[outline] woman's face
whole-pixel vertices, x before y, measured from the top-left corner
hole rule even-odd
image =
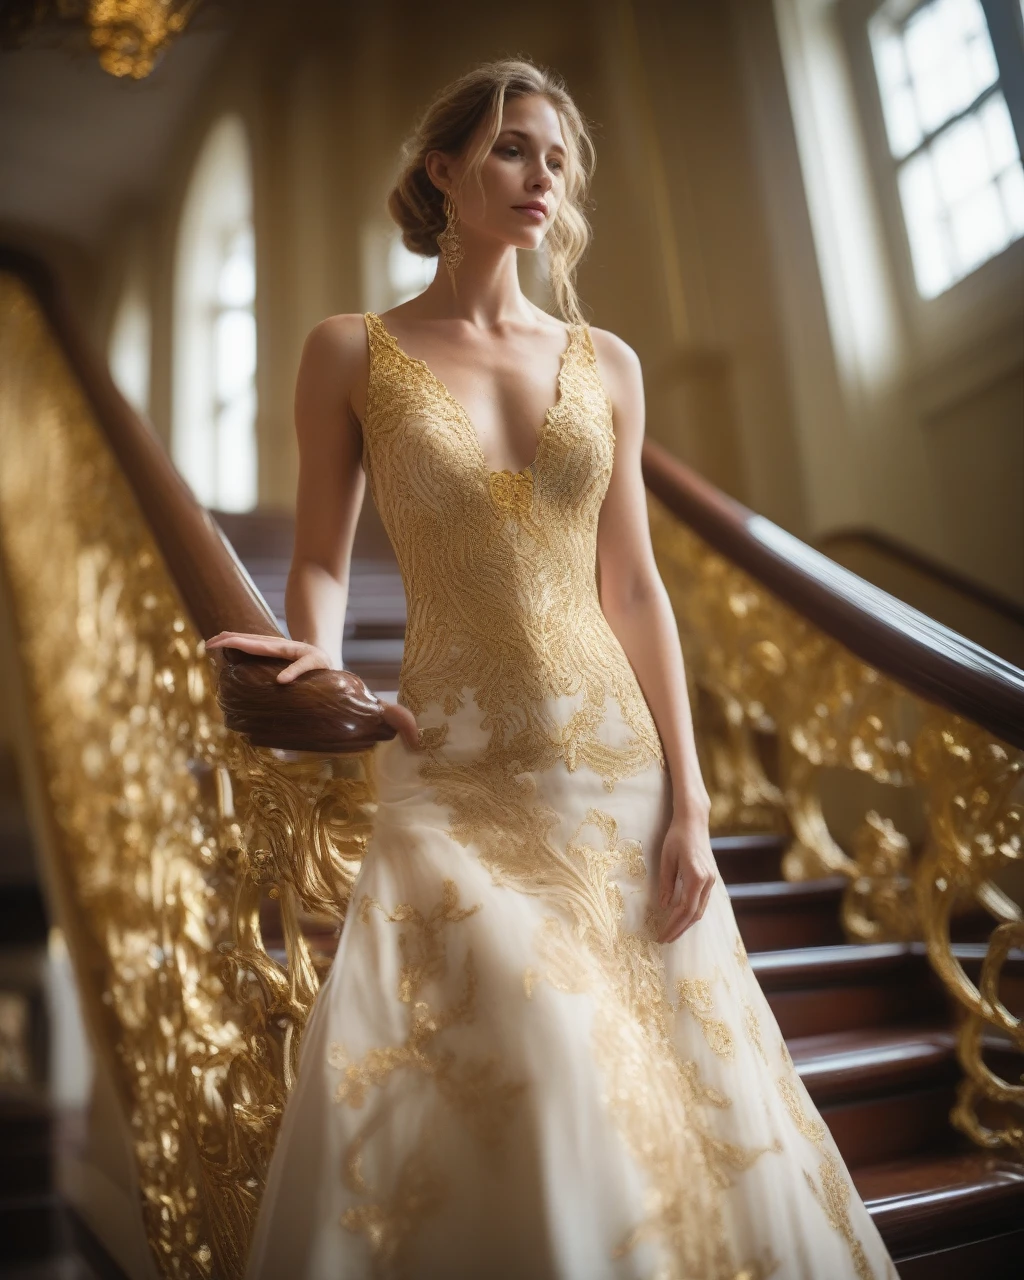
[[[465,160],[458,159],[448,165],[452,192],[461,222],[467,231],[524,249],[536,249],[540,245],[565,194],[565,169],[567,153],[558,113],[548,99],[536,93],[505,102],[501,130],[489,153],[484,157],[480,171],[481,192],[474,175],[465,173]],[[472,154],[479,135],[471,139],[466,153]]]

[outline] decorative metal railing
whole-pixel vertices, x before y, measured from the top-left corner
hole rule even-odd
[[[864,941],[925,941],[930,963],[964,1013],[957,1032],[959,1058],[965,1073],[951,1121],[977,1143],[1024,1153],[1024,1084],[997,1076],[985,1061],[985,1046],[995,1035],[1024,1055],[1022,1011],[1009,1009],[1000,997],[1000,973],[1009,953],[1024,946],[1024,673],[898,602],[708,486],[661,451],[647,451],[648,507],[656,555],[679,622],[696,716],[702,765],[713,800],[712,825],[716,832],[775,829],[790,835],[782,872],[790,880],[837,874],[847,877],[841,916],[849,938]],[[841,848],[827,822],[822,794],[837,772],[916,793],[923,831],[918,842],[870,806]],[[949,937],[952,918],[972,910],[986,912],[992,931],[979,978],[971,979]]]
[[[156,476],[144,511],[97,415],[96,400],[111,391],[59,343],[38,292],[12,272],[0,272],[0,534],[8,613],[13,617],[39,783],[50,808],[44,843],[58,915],[68,940],[93,1044],[115,1083],[131,1130],[148,1239],[164,1277],[239,1276],[282,1106],[293,1077],[299,1040],[320,980],[299,922],[302,911],[342,920],[373,814],[372,742],[393,732],[374,721],[373,702],[323,682],[310,707],[293,702],[282,726],[291,746],[302,745],[302,715],[331,721],[332,752],[285,753],[254,745],[228,727],[215,695],[216,667],[204,653],[201,628],[186,603],[152,530],[159,491],[174,479]],[[267,695],[259,663],[225,672],[235,711],[256,724]],[[234,590],[207,598],[230,615],[206,623],[218,631],[248,614],[248,627],[272,629],[233,566]],[[258,915],[266,895],[280,899],[285,954],[267,951]],[[221,546],[209,528],[206,573]]]
[[[273,633],[274,621],[204,512],[197,507],[150,431],[133,415],[76,334],[52,285],[36,262],[0,252],[0,557],[6,612],[13,620],[35,772],[48,805],[41,838],[57,912],[68,939],[93,1044],[112,1077],[131,1130],[147,1234],[162,1276],[239,1277],[305,1021],[317,991],[321,962],[302,927],[307,916],[341,923],[374,817],[374,743],[391,735],[376,701],[351,673],[316,673],[289,687],[274,684],[275,664],[204,652],[202,636],[229,629]],[[1009,950],[1024,945],[1020,906],[1024,676],[868,587],[714,491],[650,444],[645,457],[655,548],[680,621],[716,829],[788,831],[787,876],[840,872],[849,878],[843,917],[853,938],[925,938],[932,964],[965,1011],[959,1045],[966,1074],[954,1121],[980,1143],[1023,1150],[1020,1084],[995,1076],[984,1062],[985,1033],[995,1028],[1024,1050],[1021,1022],[999,999],[999,974]],[[924,798],[927,837],[919,853],[896,824],[869,811],[847,852],[830,832],[822,802],[823,779],[837,769]],[[971,981],[949,940],[950,916],[961,902],[981,904],[996,923],[978,982]],[[267,897],[279,902],[284,949],[267,948],[259,927]]]

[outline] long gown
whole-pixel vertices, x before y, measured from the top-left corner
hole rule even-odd
[[[246,1280],[361,1280],[365,1277],[480,1280],[892,1280],[896,1270],[834,1143],[794,1067],[743,947],[725,886],[716,880],[704,917],[670,945],[658,944],[658,854],[672,806],[662,743],[633,671],[599,604],[595,529],[614,460],[612,416],[587,326],[569,327],[554,403],[540,432],[535,462],[518,473],[489,471],[469,416],[424,362],[406,355],[376,314],[366,314],[370,363],[362,458],[371,490],[397,555],[408,603],[408,629],[397,697],[420,723],[420,751],[396,737],[375,749],[378,809],[334,962],[309,1018],[254,1234]]]

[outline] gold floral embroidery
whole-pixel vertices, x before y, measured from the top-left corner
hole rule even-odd
[[[729,1109],[732,1100],[702,1082],[696,1062],[682,1060],[671,1037],[675,1011],[668,996],[654,922],[657,914],[649,909],[638,932],[623,929],[624,903],[620,889],[609,880],[614,870],[638,870],[636,842],[620,841],[614,817],[592,808],[566,846],[555,885],[549,885],[548,901],[557,901],[562,911],[545,919],[534,942],[545,980],[561,992],[592,994],[595,1010],[591,1042],[603,1073],[608,1107],[636,1161],[649,1174],[647,1213],[615,1249],[614,1256],[622,1257],[647,1237],[659,1238],[671,1259],[672,1274],[730,1280],[737,1275],[717,1195],[769,1148],[745,1148],[718,1137],[709,1122],[708,1111]],[[585,842],[581,833],[589,825],[604,834],[604,848]],[[750,1265],[750,1274],[768,1274]],[[702,1168],[707,1180],[693,1177]]]
[[[342,1225],[355,1234],[363,1234],[369,1243],[375,1276],[388,1277],[406,1271],[404,1250],[419,1223],[441,1207],[445,1193],[443,1174],[428,1158],[429,1141],[417,1144],[403,1162],[391,1194],[385,1197],[374,1192],[363,1172],[363,1140],[358,1136],[350,1146],[346,1159],[343,1180],[350,1192],[368,1198],[368,1203],[348,1208],[342,1215]]]
[[[730,1061],[735,1055],[735,1046],[732,1032],[725,1022],[713,1016],[713,1000],[710,979],[683,979],[676,982],[681,1008],[687,1008],[700,1025],[709,1047],[720,1057]]]
[[[768,1065],[767,1055],[763,1045],[759,1018],[753,1005],[745,1001],[743,1005],[744,1013],[744,1028],[748,1039],[764,1063]]]
[[[465,954],[460,992],[446,1006],[436,1009],[424,997],[424,989],[431,983],[440,985],[448,974],[444,927],[460,923],[481,909],[479,904],[463,908],[455,881],[445,879],[439,902],[427,913],[406,902],[389,912],[375,899],[366,896],[359,905],[358,921],[369,924],[378,911],[387,922],[406,926],[398,937],[401,960],[397,997],[410,1010],[407,1036],[401,1044],[372,1049],[355,1062],[341,1043],[330,1045],[329,1064],[343,1074],[335,1093],[336,1101],[357,1111],[365,1106],[371,1090],[383,1088],[395,1072],[409,1068],[434,1081],[439,1095],[486,1148],[498,1147],[526,1085],[502,1080],[496,1057],[459,1063],[454,1054],[437,1043],[450,1027],[469,1024],[475,1017],[477,974],[470,948]],[[424,1217],[441,1206],[440,1180],[428,1161],[429,1133],[425,1130],[413,1144],[390,1191],[375,1195],[371,1203],[350,1207],[343,1215],[344,1226],[366,1235],[379,1274],[388,1274],[407,1257],[410,1234]],[[373,1195],[362,1168],[366,1142],[380,1118],[371,1115],[350,1143],[345,1160],[345,1185],[356,1194]]]
[[[778,1077],[776,1082],[792,1121],[800,1133],[817,1148],[822,1157],[818,1181],[805,1169],[805,1175],[809,1188],[823,1210],[829,1223],[843,1238],[849,1248],[858,1280],[875,1280],[874,1274],[860,1241],[855,1234],[849,1213],[849,1207],[852,1191],[850,1182],[830,1145],[831,1139],[824,1122],[815,1117],[808,1116],[803,1107],[795,1078],[791,1075]]]

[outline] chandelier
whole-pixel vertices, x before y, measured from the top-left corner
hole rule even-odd
[[[0,20],[0,45],[16,48],[32,29],[59,23],[84,23],[92,47],[97,50],[101,67],[112,76],[141,79],[149,75],[158,58],[186,25],[201,0],[14,0],[3,5]]]

